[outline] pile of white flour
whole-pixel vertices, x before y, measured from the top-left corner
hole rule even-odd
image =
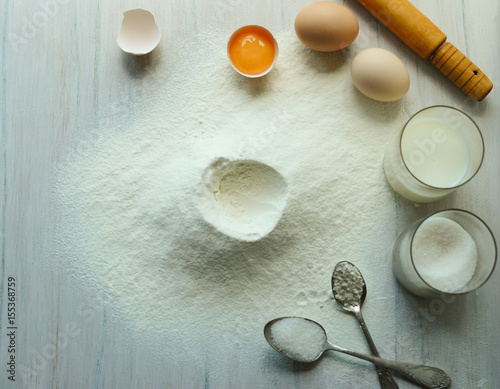
[[[255,161],[245,160],[229,161],[222,158],[216,160],[205,172],[200,183],[198,204],[205,220],[210,223],[220,231],[230,236],[243,241],[255,241],[261,239],[274,229],[280,218],[285,207],[288,194],[288,188],[285,180],[277,171],[266,165]]]
[[[263,79],[245,79],[231,69],[225,54],[226,35],[214,32],[202,45],[186,42],[185,49],[174,62],[144,72],[142,84],[152,78],[155,87],[138,99],[133,120],[121,119],[111,111],[99,123],[99,134],[90,147],[78,148],[67,156],[56,173],[54,204],[60,215],[54,256],[82,287],[106,302],[111,310],[131,320],[139,335],[161,338],[179,332],[201,339],[214,332],[228,330],[240,337],[263,339],[262,328],[267,321],[279,316],[306,316],[321,322],[330,334],[338,333],[347,326],[357,329],[350,316],[335,310],[329,281],[335,264],[344,259],[360,266],[369,285],[371,298],[388,297],[394,285],[376,285],[382,271],[390,279],[391,265],[386,256],[389,247],[379,247],[380,236],[394,233],[395,196],[385,182],[382,161],[387,138],[407,119],[400,104],[381,103],[367,99],[353,87],[349,73],[350,60],[356,53],[316,53],[305,48],[291,32],[277,34],[281,55],[274,70]],[[289,196],[283,215],[273,232],[258,242],[241,242],[222,234],[204,220],[198,206],[198,185],[205,169],[218,158],[257,160],[274,168],[287,180]],[[145,87],[136,80],[131,89]]]

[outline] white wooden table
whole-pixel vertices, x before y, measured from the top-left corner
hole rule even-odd
[[[364,388],[377,386],[356,378],[358,366],[353,363],[353,381],[340,382],[323,371],[278,362],[273,356],[249,355],[244,349],[232,354],[218,347],[216,339],[199,339],[212,351],[203,362],[175,361],[176,347],[154,356],[120,330],[120,323],[109,323],[105,308],[85,305],[69,277],[52,266],[40,266],[44,244],[54,222],[48,209],[51,170],[79,135],[78,131],[99,118],[101,106],[121,93],[117,86],[129,82],[116,41],[123,10],[139,7],[149,8],[157,15],[161,30],[166,36],[180,40],[206,25],[215,26],[228,35],[241,25],[257,23],[272,29],[290,28],[295,15],[310,0],[245,1],[241,0],[101,1],[83,1],[1,0],[0,5],[0,235],[0,298],[0,388],[7,388],[224,388]],[[498,267],[491,281],[476,293],[453,301],[416,299],[399,289],[395,308],[398,313],[395,328],[372,329],[379,345],[397,336],[395,352],[397,359],[419,363],[438,363],[450,373],[457,389],[500,388],[500,284]],[[446,104],[462,109],[476,120],[484,135],[487,151],[484,167],[472,183],[444,201],[415,209],[401,202],[395,223],[399,231],[411,220],[446,207],[458,207],[474,212],[487,222],[500,239],[500,93],[497,86],[483,103],[473,103],[428,64],[422,62],[383,26],[379,26],[370,44],[390,49],[406,60],[413,83],[404,108],[411,113],[422,107],[438,104]],[[500,80],[500,6],[497,0],[439,0],[413,0],[415,4],[448,35],[450,41],[467,54],[498,85]],[[8,380],[7,365],[10,327],[7,313],[9,276],[16,282],[16,383]],[[374,20],[355,0],[343,0],[344,4],[357,15],[362,28]],[[414,387],[400,379],[401,388]],[[384,244],[390,246],[395,238],[391,235]]]

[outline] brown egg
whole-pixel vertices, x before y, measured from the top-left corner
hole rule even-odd
[[[357,20],[353,13],[345,7],[336,3],[329,1],[319,1],[310,4],[303,8],[296,17],[295,24],[295,30],[298,37],[306,46],[314,50],[325,52],[339,50],[348,46],[356,39],[359,31],[359,25]]]

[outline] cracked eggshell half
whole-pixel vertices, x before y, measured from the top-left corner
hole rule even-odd
[[[124,52],[138,56],[144,55],[149,53],[155,49],[159,43],[161,38],[161,34],[157,25],[153,14],[147,10],[141,9],[135,9],[124,12],[121,30],[119,34],[117,42],[119,46]]]
[[[375,100],[386,102],[396,101],[406,95],[410,86],[410,77],[407,69],[401,60],[394,54],[384,49],[378,48],[370,48],[359,53],[354,59],[351,65],[351,74],[352,80],[357,89],[366,96]]]
[[[254,160],[236,160],[232,161],[224,158],[219,158],[206,168],[200,183],[198,197],[200,210],[205,220],[222,233],[239,240],[252,242],[263,238],[275,228],[281,217],[287,202],[289,192],[287,183],[282,175],[270,166]]]

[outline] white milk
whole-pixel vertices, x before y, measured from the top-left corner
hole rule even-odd
[[[424,119],[410,125],[404,132],[401,143],[401,149],[404,160],[411,173],[422,182],[430,186],[442,188],[449,188],[460,184],[467,171],[469,163],[469,154],[467,146],[462,136],[454,129],[442,121],[430,119]]]

